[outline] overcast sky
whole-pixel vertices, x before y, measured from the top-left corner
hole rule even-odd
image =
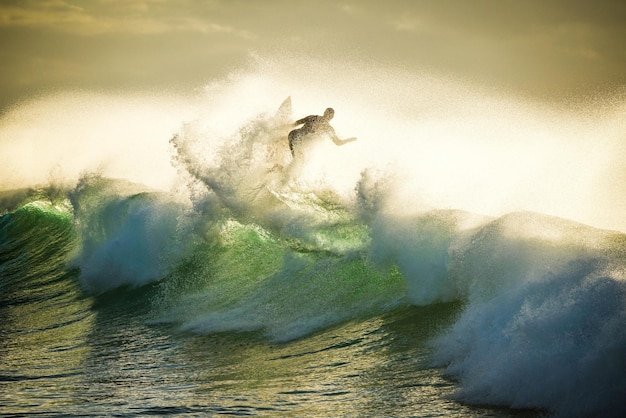
[[[553,98],[601,92],[610,94],[624,89],[626,82],[626,3],[622,0],[504,0],[410,1],[326,0],[310,1],[284,0],[137,0],[0,0],[0,111],[30,94],[69,88],[106,90],[123,89],[191,89],[245,65],[251,55],[305,54],[336,59],[364,60],[409,71],[431,71],[468,79],[479,84],[508,89],[522,95]]]

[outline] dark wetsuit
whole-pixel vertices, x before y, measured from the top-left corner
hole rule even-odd
[[[306,136],[314,133],[317,134],[326,134],[338,145],[342,141],[338,139],[334,130],[329,123],[329,119],[323,116],[314,115],[310,115],[295,122],[296,125],[305,124],[300,128],[291,131],[288,136],[291,153],[295,156],[295,149]]]

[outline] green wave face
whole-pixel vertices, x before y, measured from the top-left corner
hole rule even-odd
[[[166,314],[160,314],[160,320],[182,322],[184,329],[199,332],[240,331],[261,331],[274,340],[285,340],[299,337],[336,323],[382,312],[397,306],[405,301],[405,285],[402,277],[395,269],[383,272],[370,263],[362,252],[357,251],[341,254],[292,248],[291,243],[281,240],[259,226],[229,221],[220,230],[216,244],[197,247],[195,254],[159,285],[165,302],[158,310],[166,309]],[[345,232],[339,228],[335,233],[345,239]],[[332,234],[328,231],[322,231],[326,237]]]

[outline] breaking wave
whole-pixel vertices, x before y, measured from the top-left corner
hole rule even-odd
[[[356,143],[337,148],[321,139],[311,144],[305,161],[292,160],[285,140],[295,117],[289,97],[277,110],[255,113],[248,109],[231,120],[210,125],[224,114],[221,108],[211,118],[188,121],[169,137],[176,176],[172,190],[164,191],[100,174],[83,174],[75,185],[4,192],[0,197],[0,271],[4,289],[35,278],[23,275],[35,261],[19,256],[28,243],[30,256],[47,257],[51,247],[75,273],[83,293],[99,297],[113,291],[138,288],[150,306],[149,323],[168,323],[193,333],[250,332],[277,343],[303,338],[345,322],[361,320],[409,306],[457,302],[463,307],[453,325],[432,342],[432,361],[461,386],[455,397],[463,402],[545,410],[560,416],[620,416],[626,413],[623,397],[626,387],[626,234],[531,210],[479,214],[466,204],[471,191],[463,190],[458,208],[438,188],[459,189],[436,168],[430,187],[419,188],[430,179],[407,177],[408,159],[376,161],[356,158],[353,154],[368,148],[374,131],[361,135]],[[432,164],[424,156],[414,160],[415,171],[423,175]],[[508,185],[487,180],[495,189],[479,195],[496,194]],[[455,175],[468,168],[456,150],[450,157],[462,165]],[[422,120],[425,129],[434,134],[439,127],[431,120]],[[431,157],[446,148],[441,143],[425,154]],[[496,164],[513,160],[501,149],[493,155],[505,158]],[[490,164],[487,158],[469,165]]]

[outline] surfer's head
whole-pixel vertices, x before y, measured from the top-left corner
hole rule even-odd
[[[324,113],[324,115],[323,115],[326,120],[331,120],[334,116],[334,109],[330,108],[327,108]]]

